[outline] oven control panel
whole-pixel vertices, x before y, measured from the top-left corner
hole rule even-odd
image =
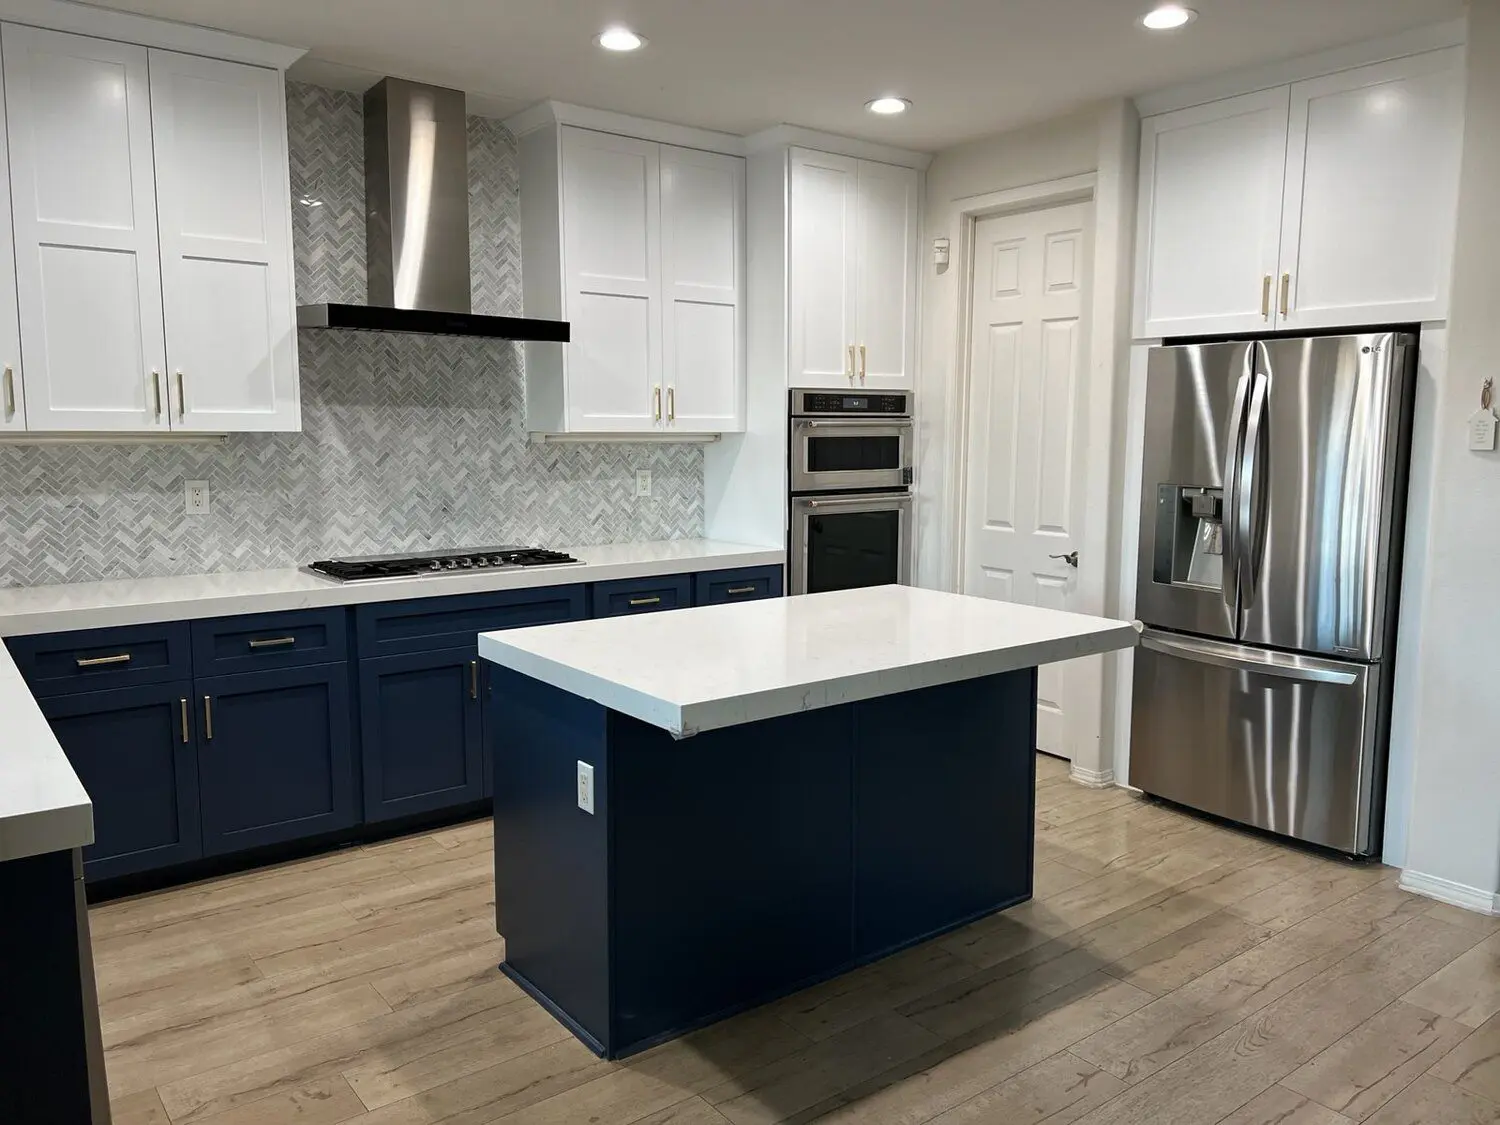
[[[792,395],[792,413],[798,415],[846,415],[905,416],[911,413],[910,395],[906,393],[892,393],[878,394],[829,391],[793,390]]]

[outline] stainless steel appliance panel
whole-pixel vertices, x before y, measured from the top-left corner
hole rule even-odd
[[[792,419],[790,487],[793,492],[838,489],[902,487],[911,484],[913,461],[912,440],[914,429],[910,418],[797,418]]]
[[[791,497],[790,505],[789,592],[793,595],[881,585],[909,584],[913,534],[912,517],[913,499],[909,492]]]
[[[1216,533],[1212,519],[1193,515],[1193,500],[1227,511],[1231,505],[1243,418],[1254,373],[1252,344],[1230,343],[1161,348],[1151,352],[1147,377],[1140,543],[1136,615],[1154,625],[1229,639],[1236,637],[1234,544],[1228,520]],[[1216,547],[1223,574],[1200,564]]]
[[[1269,341],[1258,345],[1257,375],[1245,424],[1244,453],[1233,517],[1242,565],[1240,585],[1241,641],[1369,661],[1383,658],[1387,608],[1399,571],[1400,531],[1404,521],[1408,437],[1405,428],[1415,378],[1416,338],[1395,332],[1352,336]],[[1142,614],[1151,623],[1173,624]]]
[[[1141,749],[1132,758],[1131,783],[1147,793],[1250,825],[1354,854],[1374,854],[1379,836],[1380,803],[1374,791],[1383,770],[1384,731],[1380,721],[1384,671],[1380,666],[1293,655],[1228,643],[1147,630],[1134,656],[1133,746]]]

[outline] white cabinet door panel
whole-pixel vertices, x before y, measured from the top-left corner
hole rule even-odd
[[[6,24],[0,34],[3,50],[21,333],[27,385],[26,417],[31,430],[138,431],[169,428],[165,410],[157,408],[157,381],[165,368],[147,58],[144,48]]]
[[[1285,328],[1314,328],[1445,319],[1462,144],[1464,90],[1461,49],[1453,48],[1344,72],[1292,85],[1281,270],[1291,275],[1290,312],[1283,322]]]
[[[1265,330],[1275,326],[1275,284],[1278,264],[1289,101],[1287,86],[1145,119],[1142,125],[1141,202],[1135,329],[1139,338]]]
[[[172,388],[173,430],[214,432],[297,430],[300,422],[288,201],[288,165],[280,76],[268,69],[153,50],[149,59],[167,351]]]
[[[18,432],[26,429],[24,379],[22,360],[12,224],[3,220],[11,214],[10,183],[3,171],[9,167],[8,149],[4,119],[3,83],[0,83],[0,432]]]
[[[569,430],[584,432],[627,432],[652,430],[658,425],[662,365],[660,245],[660,145],[566,126],[562,132],[565,311],[573,326],[573,340],[567,347],[567,405]]]
[[[915,170],[861,160],[858,173],[858,207],[855,249],[857,288],[855,343],[862,349],[859,358],[860,385],[880,389],[910,388],[913,384],[916,354],[918,209],[920,180]]]
[[[856,237],[860,162],[851,158],[795,149],[791,153],[791,235],[789,251],[790,297],[790,383],[794,386],[850,387],[854,361],[849,351],[856,342]]]
[[[663,146],[661,150],[661,238],[664,377],[669,394],[667,416],[668,427],[684,432],[730,432],[744,430],[744,321],[743,316],[745,164],[742,158]]]

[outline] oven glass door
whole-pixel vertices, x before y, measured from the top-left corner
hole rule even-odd
[[[799,497],[792,499],[792,594],[815,593],[892,584],[908,584],[910,579],[912,497],[908,493],[879,495]]]
[[[912,423],[908,420],[879,421],[832,419],[798,419],[793,422],[791,489],[795,492],[834,488],[901,487],[910,483]]]

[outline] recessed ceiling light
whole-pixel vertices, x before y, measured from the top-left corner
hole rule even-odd
[[[909,100],[894,96],[883,96],[866,103],[866,108],[871,112],[882,115],[894,115],[904,113],[911,105]]]
[[[1182,27],[1196,19],[1198,13],[1193,9],[1173,2],[1158,7],[1144,16],[1140,22],[1149,30],[1170,30]]]
[[[629,52],[641,48],[646,42],[645,38],[625,27],[616,26],[607,29],[596,36],[595,41],[601,48],[615,52]]]

